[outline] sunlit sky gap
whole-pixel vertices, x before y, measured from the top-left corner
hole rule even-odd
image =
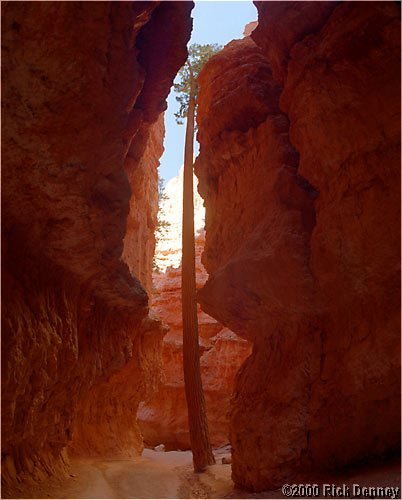
[[[257,11],[252,1],[197,1],[192,11],[193,23],[193,29],[190,43],[206,44],[211,43],[217,43],[223,46],[234,39],[238,39],[243,37],[244,26],[248,23],[257,19]],[[183,162],[183,155],[185,128],[185,124],[180,126],[176,124],[174,113],[179,109],[175,98],[176,94],[172,91],[168,98],[168,108],[165,114],[165,122],[166,132],[164,144],[165,149],[159,169],[159,175],[167,181],[178,174],[179,169]]]

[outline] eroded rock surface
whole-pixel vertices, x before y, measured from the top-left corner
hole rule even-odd
[[[158,213],[158,221],[161,226],[165,225],[158,234],[155,250],[155,269],[163,273],[170,267],[176,268],[180,267],[182,255],[182,225],[183,203],[183,165],[179,170],[178,175],[167,182],[163,192],[163,197],[160,201],[160,209]],[[203,205],[203,201],[195,186],[194,189],[194,226],[195,234],[204,229],[205,221],[205,209]],[[198,178],[194,175],[193,177],[194,185],[198,186]]]
[[[177,268],[170,267],[163,273],[154,273],[154,292],[152,298],[152,308],[169,328],[169,331],[163,340],[163,382],[157,392],[139,406],[138,419],[146,445],[153,447],[163,443],[166,450],[190,450],[190,442],[183,374],[182,343],[183,337],[181,303],[181,267]],[[228,416],[229,402],[233,394],[235,375],[241,365],[251,351],[250,344],[213,319],[199,308],[198,317],[201,353],[201,365],[203,386],[206,402],[209,429],[212,446],[219,447],[229,442],[229,420]],[[201,253],[204,247],[204,232],[200,231],[196,239],[196,267],[197,287],[199,288],[205,283],[207,276],[204,268],[201,263]]]
[[[155,248],[155,233],[158,208],[158,173],[159,159],[164,152],[163,143],[165,130],[164,123],[164,117],[162,113],[158,119],[148,130],[148,136],[145,148],[140,156],[134,160],[131,153],[125,164],[132,192],[129,214],[127,220],[127,227],[124,242],[123,258],[133,275],[139,277],[149,295],[152,290],[152,265]]]
[[[259,13],[258,25],[249,38],[231,43],[208,63],[202,73],[198,115],[200,154],[195,166],[206,207],[206,244],[203,260],[210,277],[199,295],[203,310],[244,338],[253,340],[253,352],[239,371],[231,412],[232,476],[237,486],[259,491],[278,486],[309,471],[339,467],[400,449],[399,253],[400,135],[400,10],[397,3],[257,2]]]
[[[16,496],[27,492],[28,483],[64,468],[67,444],[71,452],[108,455],[139,453],[143,444],[135,420],[138,403],[154,389],[160,376],[160,344],[164,330],[159,321],[148,315],[148,297],[157,201],[156,162],[161,150],[162,125],[158,118],[166,107],[165,100],[176,72],[186,59],[186,45],[191,31],[191,2],[9,3],[3,7],[3,208],[3,217],[2,450],[3,493]]]

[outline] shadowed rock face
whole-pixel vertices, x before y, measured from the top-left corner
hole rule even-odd
[[[150,285],[157,200],[157,163],[162,150],[163,126],[158,118],[166,107],[166,98],[175,75],[187,57],[186,44],[190,35],[192,2],[40,3],[9,3],[3,7],[3,163],[3,327],[2,364],[3,402],[2,471],[7,494],[21,495],[23,490],[16,490],[17,479],[24,486],[64,467],[66,446],[76,454],[137,454],[142,448],[142,440],[134,419],[139,401],[155,388],[160,376],[160,344],[164,330],[159,321],[148,316],[148,297],[144,287]]]
[[[400,117],[400,11],[397,3],[256,2],[259,13],[258,25],[249,38],[231,43],[207,64],[201,75],[198,122],[201,150],[195,166],[206,207],[206,243],[203,260],[210,277],[198,296],[203,310],[243,337],[254,342],[253,352],[239,371],[231,413],[232,474],[236,485],[259,491],[278,486],[309,471],[343,466],[400,449],[399,255]]]

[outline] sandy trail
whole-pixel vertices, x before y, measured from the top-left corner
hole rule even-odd
[[[173,499],[188,498],[264,498],[268,499],[285,498],[280,490],[252,493],[235,489],[231,479],[231,465],[222,465],[222,457],[229,455],[226,450],[214,450],[217,464],[208,468],[203,474],[193,473],[191,451],[156,452],[152,450],[144,450],[143,456],[132,459],[117,459],[113,460],[91,459],[73,460],[71,470],[72,477],[62,481],[56,488],[43,488],[39,494],[29,498],[106,499],[169,498]],[[362,468],[330,477],[311,477],[311,482],[323,483],[350,484],[357,483],[367,486],[389,486],[400,487],[400,460],[394,459],[392,461]]]
[[[118,460],[82,459],[73,461],[71,472],[74,477],[58,491],[54,492],[58,498],[85,498],[92,499],[97,498],[101,499],[106,498],[112,499],[117,498],[178,498],[181,481],[178,468],[187,466],[191,467],[192,461],[191,452],[157,452],[150,450],[144,450],[143,456],[128,460]]]

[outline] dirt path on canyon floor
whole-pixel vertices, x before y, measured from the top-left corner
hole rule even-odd
[[[191,498],[264,498],[268,499],[285,498],[280,490],[252,493],[236,490],[231,480],[231,466],[222,464],[222,457],[228,457],[227,450],[215,450],[217,464],[208,468],[206,472],[199,474],[193,473],[191,452],[174,451],[170,452],[157,452],[145,449],[142,457],[131,459],[102,460],[98,459],[81,459],[72,461],[71,476],[56,487],[47,489],[34,498],[92,499],[97,498],[101,499],[168,498],[174,499]],[[400,486],[400,461],[395,460],[389,463],[368,467],[335,477],[317,480],[318,484],[326,482],[351,484],[355,483],[368,486]]]
[[[213,466],[205,474],[194,474],[192,466],[192,454],[188,451],[157,452],[149,449],[145,449],[142,456],[131,459],[125,459],[105,460],[93,458],[72,460],[71,464],[70,477],[56,486],[42,489],[40,498],[74,499],[78,498],[85,499],[156,498],[219,498],[233,491],[233,484],[230,478],[231,472],[230,465],[222,465],[222,457],[229,455],[226,449],[216,451],[215,455],[219,465]]]
[[[192,460],[191,452],[157,452],[146,449],[141,457],[130,459],[105,460],[97,459],[81,459],[72,461],[71,477],[58,488],[50,493],[53,498],[113,499],[122,498],[177,498],[181,484],[181,470],[191,466]]]

